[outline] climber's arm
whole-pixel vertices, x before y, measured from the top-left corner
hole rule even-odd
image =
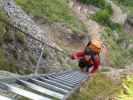
[[[74,59],[78,59],[78,60],[83,58],[84,56],[84,51],[82,50],[75,52],[71,54],[71,58]]]
[[[96,56],[95,58],[94,65],[91,71],[91,73],[95,73],[98,69],[100,65],[100,60],[99,56]]]

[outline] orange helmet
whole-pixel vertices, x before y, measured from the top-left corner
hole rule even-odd
[[[98,40],[93,40],[92,39],[91,44],[100,49],[101,49],[101,42]]]
[[[100,53],[101,49],[102,46],[100,41],[98,40],[93,39],[92,41],[91,39],[91,41],[87,47],[88,47],[93,51],[96,53]]]

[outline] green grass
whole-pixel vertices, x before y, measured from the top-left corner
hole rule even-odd
[[[110,61],[113,66],[117,68],[122,67],[133,62],[133,52],[132,54],[133,50],[131,49],[126,49],[128,48],[123,45],[124,44],[126,43],[128,46],[128,44],[132,44],[133,42],[133,36],[127,33],[125,33],[121,31],[117,31],[117,33],[112,31],[110,28],[106,28],[105,30],[106,31],[102,33],[102,37],[103,37],[105,41],[105,45],[106,43],[108,48],[109,48]],[[115,34],[119,35],[118,36],[118,37],[117,39]]]
[[[131,75],[125,76],[124,74],[123,78],[122,76],[118,83],[111,80],[107,77],[105,76],[107,75],[100,73],[96,73],[98,74],[93,75],[93,77],[84,84],[80,89],[80,91],[76,91],[78,92],[74,94],[68,99],[71,100],[132,100],[133,96],[133,75]]]
[[[122,87],[120,90],[119,94],[118,92],[117,100],[132,100],[133,98],[133,75],[129,76],[127,76],[126,79],[123,80]]]
[[[82,3],[85,4],[90,5],[90,4],[102,9],[106,9],[105,8],[109,10],[110,14],[112,11],[110,4],[105,0],[78,0]]]
[[[80,89],[80,90],[73,94],[68,100],[132,100],[133,96],[133,75],[129,76],[125,76],[125,75],[122,77],[121,78],[118,82],[114,81],[113,81],[107,77],[105,76],[107,75],[100,73],[98,73],[94,75],[86,82],[85,83]]]
[[[80,0],[81,3],[85,4],[90,5],[90,4],[95,6],[99,8],[100,8],[95,14],[90,17],[92,19],[99,23],[99,24],[110,27],[111,29],[115,29],[120,28],[120,25],[116,23],[113,23],[110,18],[111,15],[112,17],[113,9],[112,11],[112,6],[109,4],[111,3],[109,3],[105,0]]]
[[[131,0],[114,0],[116,1],[120,4],[126,6],[133,6],[133,1]]]
[[[97,75],[93,75],[93,77],[84,84],[81,88],[79,92],[79,93],[74,94],[69,100],[113,100],[110,98],[116,95],[114,94],[118,92],[116,91],[118,91],[120,87],[119,88],[119,84],[116,84],[114,83],[103,74],[99,73],[95,74]]]
[[[107,9],[102,9],[104,10],[100,10],[96,12],[97,13],[93,15],[92,18],[94,20],[97,22],[101,23],[99,24],[107,25],[109,22],[110,14]]]
[[[121,31],[122,27],[120,24],[113,22],[110,18],[111,15],[112,17],[112,13],[109,13],[108,9],[102,9],[98,11],[93,15],[92,14],[91,19],[95,20],[95,21],[104,26],[110,27],[113,31],[114,30]]]
[[[85,29],[84,24],[83,26],[82,21],[81,23],[77,17],[76,18],[72,11],[68,6],[66,0],[16,0],[17,4],[19,4],[27,13],[32,15],[33,16],[35,17],[33,18],[43,19],[44,23],[47,22],[59,22],[64,23],[74,31],[78,32],[85,31]]]

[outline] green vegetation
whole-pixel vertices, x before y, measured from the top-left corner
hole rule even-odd
[[[1,48],[0,51],[0,70],[6,70],[11,72],[18,73],[18,71],[19,71],[17,66],[15,64],[15,59],[10,59],[10,61],[5,57],[5,53]]]
[[[19,32],[16,29],[14,32],[13,28],[12,28],[6,24],[4,23],[0,20],[0,70],[5,70],[11,72],[22,74],[28,74],[32,72],[29,67],[23,68],[25,67],[21,68],[20,67],[22,66],[19,66],[17,60],[18,62],[17,58],[18,60],[18,48],[17,48],[12,49],[11,46],[12,48],[11,44],[12,45],[18,44],[22,46],[22,50],[24,47],[24,49],[26,48],[25,43],[26,45],[26,40],[25,42],[26,38],[25,35],[23,33]],[[8,18],[4,12],[0,10],[0,19],[4,20],[8,20]]]
[[[131,0],[115,0],[117,1],[121,4],[127,6],[133,6],[133,1]]]
[[[112,97],[114,97],[120,88],[120,84],[116,84],[114,83],[107,77],[103,74],[99,73],[95,74],[97,75],[93,75],[92,79],[91,79],[82,86],[78,94],[74,94],[69,100],[113,100]]]
[[[36,59],[31,55],[29,55],[29,58],[32,63],[32,64],[36,65],[37,63]]]
[[[25,33],[17,32],[16,31],[15,36],[17,41],[22,44],[25,44],[25,40],[26,42],[25,38],[26,38],[24,34]]]
[[[121,31],[121,27],[122,28],[120,24],[112,22],[110,19],[110,16],[112,16],[112,13],[111,15],[107,9],[102,9],[104,10],[100,10],[95,13],[97,14],[92,15],[92,17],[91,18],[100,24],[111,28],[113,30]]]
[[[106,24],[105,25],[109,23],[110,14],[109,14],[108,10],[104,9],[102,10],[97,11],[95,15],[92,16],[93,19],[98,22],[102,24]]]
[[[111,3],[109,3],[105,0],[80,0],[81,3],[82,1],[82,3],[90,5],[91,4],[99,8],[100,8],[95,14],[91,16],[92,19],[96,21],[100,24],[105,25],[103,26],[107,26],[114,30],[120,29],[121,27],[122,26],[117,23],[115,23],[110,20],[110,16],[112,16],[113,10],[112,12],[112,8],[110,4]]]
[[[128,48],[128,44],[132,44],[133,42],[133,36],[127,33],[125,33],[121,31],[113,31],[109,28],[107,28],[106,27],[105,32],[102,33],[102,37],[103,37],[105,41],[104,41],[107,45],[109,49],[110,60],[113,66],[117,68],[124,66],[133,62],[133,50],[129,48],[128,50],[127,46]]]
[[[122,9],[123,9],[127,12],[132,15],[133,11],[133,0],[112,0],[115,2],[119,5],[120,5]]]
[[[117,97],[117,100],[132,100],[133,98],[133,75],[131,76],[127,76],[126,79],[123,80],[122,87],[120,90],[120,91]]]
[[[5,19],[8,20],[8,16],[0,9],[0,17],[1,19]]]
[[[24,10],[28,13],[35,17],[35,18],[42,19],[44,19],[40,21],[44,21],[41,23],[49,22],[53,23],[54,22],[59,22],[64,23],[74,31],[78,32],[82,32],[85,31],[85,27],[84,26],[79,20],[76,16],[75,17],[72,11],[68,6],[66,0],[16,0],[17,4],[21,5]]]
[[[0,23],[0,44],[2,44],[4,40],[3,41],[4,34],[5,36],[6,29],[2,27],[6,26],[4,25],[6,24]]]
[[[13,41],[13,40],[15,36],[16,40],[18,40],[16,41],[22,44],[26,43],[25,42],[25,35],[23,33],[19,32],[16,30],[16,32],[14,32],[13,31],[11,27],[5,24],[4,22],[0,21],[0,44],[3,44],[5,42],[9,43]],[[8,20],[8,18],[6,14],[2,11],[0,9],[0,19],[4,20]],[[15,33],[15,35],[14,37],[14,33]]]
[[[117,82],[115,83],[107,77],[106,76],[106,75],[99,73],[98,72],[95,76],[94,74],[92,79],[91,79],[82,86],[79,92],[74,94],[74,95],[71,96],[69,100],[132,100],[133,96],[133,75],[124,76],[123,79],[121,76],[121,80],[123,81],[117,83]]]
[[[5,25],[4,23],[0,22],[0,46],[2,44],[4,40],[3,39],[4,36],[6,32]],[[0,18],[2,19],[6,19],[7,15],[6,17],[5,13],[3,13],[0,9]]]
[[[98,11],[97,10],[96,14],[92,15],[92,17],[91,18],[100,24],[111,28],[112,30],[121,31],[122,27],[120,24],[116,23],[113,22],[110,18],[111,15],[112,17],[112,13],[109,13],[108,9],[102,9]]]
[[[105,0],[79,0],[80,2],[85,4],[90,5],[90,4],[102,9],[106,9],[105,8],[109,10],[111,13],[112,11],[110,4]]]
[[[110,4],[111,3],[109,3],[105,0],[78,0],[82,3],[85,4],[90,5],[90,4],[95,6],[103,10],[104,12],[106,9],[106,13],[109,15],[113,14],[112,13],[112,8]]]
[[[32,72],[32,70],[28,67],[24,68],[24,65],[23,67],[19,66],[17,66],[17,61],[16,57],[12,57],[12,55],[10,55],[11,57],[10,58],[6,57],[6,55],[4,54],[6,54],[3,49],[0,49],[0,70],[3,70],[15,73],[24,74],[28,74]]]
[[[112,16],[112,9],[110,4],[105,0],[81,0],[79,1],[85,4],[90,5],[90,4],[95,6],[99,9],[98,10],[93,16],[92,14],[92,19],[96,21],[100,24],[105,26],[105,29],[101,36],[109,49],[109,56],[111,64],[116,68],[121,68],[128,64],[132,63],[133,61],[133,50],[132,48],[128,48],[129,44],[133,44],[133,36],[124,32],[123,33],[122,26],[118,24],[111,21],[110,16]],[[13,31],[12,28],[1,22],[0,23],[0,70],[4,70],[16,73],[23,74],[28,74],[33,72],[33,70],[25,64],[29,63],[34,65],[37,63],[35,57],[34,57],[28,52],[28,56],[25,57],[25,52],[27,52],[25,49],[26,39],[25,35],[21,32]],[[68,7],[67,2],[66,0],[14,0],[18,3],[17,4],[21,5],[24,10],[30,15],[32,15],[35,19],[40,20],[42,24],[48,23],[52,23],[56,22],[63,23],[67,26],[71,28],[74,32],[81,32],[85,31],[85,27],[81,21],[73,14],[72,10]],[[115,83],[103,74],[99,73],[95,74],[90,80],[86,82],[80,90],[78,94],[74,94],[70,99],[71,100],[112,100],[112,97],[116,97],[120,100],[132,100],[133,96],[133,76],[129,76],[125,79],[123,81],[122,86],[121,83],[117,84]],[[133,9],[133,1],[131,0],[115,0],[116,2],[125,7],[130,11],[130,15]],[[57,52],[57,58],[58,62],[64,66],[66,66],[62,60],[66,57]],[[48,49],[44,50],[43,58],[45,59],[49,56]],[[4,19],[8,19],[6,15],[1,11],[0,12],[0,18]],[[40,68],[40,73],[44,73],[47,69]],[[110,70],[105,68],[100,71],[103,72],[107,72]],[[70,66],[78,66],[74,62]],[[19,49],[22,53],[23,54],[18,54]],[[16,45],[11,50],[12,45]],[[24,65],[26,66],[20,66],[20,64]],[[20,60],[19,65],[18,64],[18,60],[19,62]]]

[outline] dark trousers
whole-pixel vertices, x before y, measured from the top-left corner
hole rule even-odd
[[[89,69],[94,65],[90,64],[87,64],[85,60],[84,59],[80,59],[79,62],[79,66],[81,69],[85,69],[86,72],[89,72]]]

